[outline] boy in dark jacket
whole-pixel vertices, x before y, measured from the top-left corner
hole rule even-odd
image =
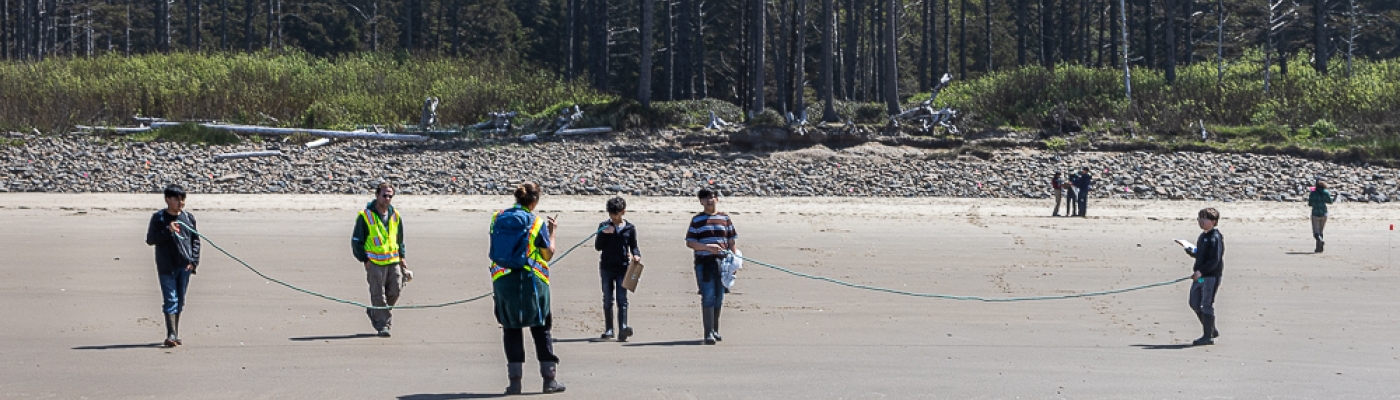
[[[1192,277],[1193,281],[1188,302],[1203,326],[1203,336],[1191,343],[1196,346],[1213,344],[1213,339],[1220,335],[1215,326],[1216,319],[1213,305],[1219,286],[1223,270],[1223,255],[1225,248],[1222,235],[1216,228],[1219,220],[1219,212],[1212,207],[1198,211],[1198,223],[1203,231],[1198,238],[1195,248],[1187,248],[1187,253],[1195,259]]]
[[[163,310],[167,332],[167,336],[163,343],[167,348],[183,344],[178,335],[179,318],[185,304],[186,291],[191,277],[199,264],[200,238],[182,227],[181,222],[191,229],[197,229],[195,219],[191,213],[183,211],[186,198],[186,192],[178,185],[169,185],[164,190],[164,198],[167,208],[156,212],[150,220],[146,237],[146,243],[155,247],[155,259],[163,297]]]
[[[600,230],[595,240],[595,250],[601,251],[599,268],[602,287],[606,329],[601,338],[610,339],[614,337],[614,321],[613,304],[615,296],[617,303],[617,319],[619,331],[616,336],[618,341],[625,341],[634,333],[628,322],[628,304],[627,290],[622,286],[629,264],[634,261],[640,262],[641,258],[635,226],[623,218],[626,212],[626,201],[618,196],[607,201],[606,208],[610,218],[600,223]]]

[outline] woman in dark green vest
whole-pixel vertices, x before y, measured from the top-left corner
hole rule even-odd
[[[508,362],[509,385],[505,394],[520,394],[525,356],[522,329],[528,328],[532,337],[544,382],[543,393],[563,392],[566,388],[556,380],[556,367],[559,360],[553,351],[550,335],[552,320],[550,309],[549,276],[548,262],[554,255],[554,235],[556,224],[554,218],[541,219],[532,213],[539,201],[542,191],[539,185],[525,181],[514,191],[516,205],[493,214],[490,230],[490,253],[496,317],[503,328],[505,350]]]

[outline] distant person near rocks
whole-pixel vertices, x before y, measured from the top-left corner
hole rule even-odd
[[[701,295],[703,336],[704,344],[711,345],[723,340],[719,333],[719,323],[725,289],[721,277],[721,262],[726,257],[725,251],[732,252],[736,250],[737,233],[728,214],[717,211],[718,195],[709,188],[698,190],[697,196],[704,211],[695,215],[690,223],[686,237],[687,246],[694,251],[694,261],[697,284]]]
[[[1088,167],[1082,167],[1081,171],[1074,179],[1073,185],[1076,189],[1077,195],[1077,216],[1086,217],[1086,213],[1088,196],[1092,189],[1092,176]]]
[[[613,304],[615,298],[617,306],[617,326],[616,339],[624,343],[633,333],[633,329],[628,323],[628,294],[623,285],[629,265],[633,262],[641,262],[636,226],[623,218],[626,213],[626,201],[620,197],[614,197],[606,202],[606,208],[609,218],[599,224],[599,232],[595,240],[595,250],[600,251],[599,273],[602,287],[605,323],[606,329],[600,338],[609,339],[614,337],[614,321]]]
[[[543,393],[563,392],[567,388],[556,380],[556,370],[559,359],[553,350],[551,335],[552,322],[549,262],[554,257],[556,224],[554,217],[541,218],[534,214],[543,190],[538,184],[526,181],[514,190],[515,206],[493,214],[489,231],[490,244],[489,254],[492,264],[490,268],[495,304],[495,315],[503,330],[503,346],[507,357],[509,385],[505,394],[520,394],[522,390],[523,367],[525,359],[523,329],[528,328],[533,340],[543,382]]]
[[[1066,181],[1062,183],[1066,196],[1066,202],[1065,206],[1066,212],[1065,216],[1073,217],[1077,215],[1077,192],[1075,187],[1073,184],[1077,177],[1077,172],[1071,170],[1066,173]]]
[[[187,194],[179,185],[169,185],[163,191],[166,208],[153,214],[148,226],[146,244],[154,246],[157,271],[163,297],[163,307],[167,336],[162,345],[168,347],[178,346],[183,344],[179,334],[179,320],[184,307],[190,277],[196,273],[196,269],[199,264],[201,243],[199,237],[191,232],[181,228],[180,223],[186,224],[192,229],[197,229],[195,219],[191,213],[184,211]]]
[[[1216,317],[1213,305],[1219,287],[1223,269],[1223,255],[1225,248],[1223,237],[1217,228],[1220,215],[1215,208],[1206,208],[1198,212],[1198,224],[1203,231],[1199,236],[1194,248],[1187,248],[1187,254],[1195,259],[1193,270],[1189,301],[1191,307],[1195,312],[1203,327],[1203,336],[1191,343],[1196,346],[1214,344],[1213,339],[1219,337],[1219,332],[1216,328]]]
[[[1308,198],[1308,205],[1311,206],[1311,223],[1313,234],[1315,241],[1315,253],[1319,253],[1323,252],[1325,243],[1323,233],[1328,217],[1328,209],[1327,204],[1332,204],[1335,200],[1335,195],[1331,192],[1327,190],[1327,185],[1325,181],[1319,180],[1316,183],[1315,188],[1310,194]]]
[[[1056,171],[1050,181],[1053,195],[1055,199],[1055,205],[1052,209],[1052,216],[1060,216],[1059,209],[1061,204],[1061,200],[1064,193],[1064,183],[1061,177],[1061,173]]]
[[[364,265],[372,305],[376,307],[394,306],[401,295],[406,268],[405,251],[401,217],[391,205],[396,189],[385,181],[377,186],[375,200],[371,201],[358,213],[350,244],[353,256]],[[392,319],[391,311],[387,309],[366,309],[367,314],[379,337],[389,337]]]

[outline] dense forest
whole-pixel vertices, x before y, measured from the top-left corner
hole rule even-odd
[[[1348,77],[1359,62],[1400,58],[1400,0],[579,0],[0,0],[0,56],[19,64],[48,60],[167,53],[300,53],[335,61],[366,52],[406,59],[480,62],[552,73],[562,79],[645,104],[651,101],[718,99],[755,112],[771,107],[782,115],[836,100],[883,103],[891,113],[916,93],[927,92],[945,72],[961,81],[1034,67],[1052,72],[1065,69],[1123,73],[1125,63],[1172,86],[1185,69],[1217,71],[1217,81],[1238,65],[1263,64],[1256,74],[1267,93],[1270,79],[1280,80],[1305,68],[1309,76]],[[829,109],[811,119],[836,119]]]

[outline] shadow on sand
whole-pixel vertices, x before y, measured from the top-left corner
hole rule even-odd
[[[703,340],[680,340],[676,341],[654,342],[629,343],[624,345],[629,347],[652,346],[682,346],[703,345]]]
[[[1287,252],[1284,254],[1289,255],[1310,255],[1317,254],[1314,252],[1292,251],[1294,252]]]
[[[1141,344],[1137,344],[1133,347],[1138,347],[1147,350],[1173,350],[1186,349],[1191,348],[1196,346],[1189,344],[1169,344],[1161,345]]]
[[[146,348],[165,348],[161,342],[153,342],[155,343],[133,344],[98,345],[94,346],[79,346],[71,348],[74,350],[112,350],[123,349]]]
[[[531,393],[527,392],[520,395],[512,395],[508,396],[502,393],[454,393],[432,394],[416,394],[399,396],[398,399],[403,400],[444,400],[467,399],[475,399],[498,398],[539,395],[544,393]]]
[[[367,333],[359,333],[361,334],[339,335],[318,336],[296,337],[288,338],[292,341],[309,341],[332,340],[357,339],[362,338],[374,338],[378,335]]]
[[[555,343],[581,343],[604,342],[614,342],[614,339],[604,339],[597,337],[593,337],[591,338],[570,338],[564,339],[558,338],[554,338],[551,340]]]

